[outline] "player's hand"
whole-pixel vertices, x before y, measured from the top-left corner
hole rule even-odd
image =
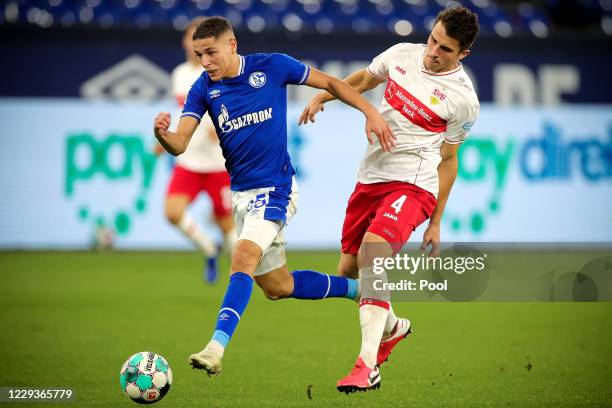
[[[313,124],[315,121],[315,115],[319,112],[324,110],[324,104],[318,100],[317,96],[314,96],[305,108],[299,118],[298,125],[307,124],[309,119]]]
[[[167,135],[167,131],[170,125],[171,118],[170,113],[166,112],[160,112],[156,117],[154,121],[154,132],[157,137],[164,137]]]
[[[370,144],[374,144],[374,138],[372,132],[376,135],[382,148],[386,152],[390,152],[396,145],[396,139],[389,127],[388,124],[377,110],[373,110],[372,113],[366,114],[366,136]]]
[[[421,251],[426,251],[427,247],[431,245],[431,250],[428,256],[433,257],[439,256],[440,250],[440,227],[438,224],[434,224],[430,223],[425,232],[423,236],[423,241],[420,247]]]

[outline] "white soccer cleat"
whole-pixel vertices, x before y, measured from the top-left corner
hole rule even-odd
[[[209,375],[218,375],[222,370],[222,366],[221,362],[225,348],[218,342],[212,339],[203,350],[196,354],[192,354],[189,358],[189,362],[194,369],[204,369]]]
[[[411,333],[412,333],[411,322],[407,319],[400,318],[396,324],[390,335],[382,339],[380,343],[377,355],[377,365],[379,366],[386,362],[391,352],[399,342],[405,338]]]

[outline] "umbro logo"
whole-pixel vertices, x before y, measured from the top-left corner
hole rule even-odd
[[[91,100],[158,100],[170,94],[170,75],[164,70],[140,55],[132,55],[84,82],[81,86],[80,93],[82,97]]]
[[[228,313],[225,313],[225,312],[220,315],[219,316],[219,320],[226,321],[231,316],[227,314]]]
[[[214,90],[210,92],[209,93],[210,99],[215,98],[220,96],[220,90],[216,90],[218,89]]]
[[[394,68],[403,75],[407,74],[406,73],[406,70],[398,65]]]

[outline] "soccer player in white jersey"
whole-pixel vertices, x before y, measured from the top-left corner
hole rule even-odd
[[[211,283],[217,279],[217,261],[218,249],[215,243],[201,228],[186,209],[201,192],[206,192],[211,202],[215,222],[223,233],[225,247],[231,252],[236,240],[236,236],[231,209],[230,177],[225,168],[225,163],[216,132],[209,115],[205,115],[202,121],[195,131],[185,152],[176,158],[176,164],[167,189],[165,208],[166,219],[194,243],[205,256],[205,279]],[[192,37],[197,26],[204,18],[193,19],[185,31],[182,42],[185,51],[186,61],[175,68],[171,74],[172,91],[179,108],[179,117],[185,103],[188,91],[193,83],[204,71],[193,50]],[[175,128],[177,123],[170,125]]]
[[[357,281],[346,277],[332,276],[309,270],[288,271],[285,258],[283,229],[297,211],[297,187],[294,177],[295,172],[287,148],[287,85],[306,85],[327,91],[364,114],[366,135],[373,143],[372,132],[387,151],[394,145],[393,136],[381,114],[357,92],[341,80],[329,76],[285,54],[253,54],[244,56],[237,54],[237,41],[230,23],[222,17],[212,17],[205,20],[197,27],[193,37],[194,50],[206,71],[192,85],[176,132],[169,132],[170,114],[161,112],[154,121],[154,130],[157,138],[167,151],[173,154],[180,154],[185,150],[204,113],[209,112],[217,131],[231,181],[233,212],[238,238],[232,254],[229,283],[218,314],[216,326],[212,337],[203,350],[190,356],[188,361],[194,367],[215,375],[221,371],[221,361],[230,340],[249,302],[254,280],[268,298],[322,299],[332,297],[356,298],[358,291]]]
[[[349,199],[342,234],[342,253],[338,268],[339,275],[360,278],[362,290],[359,313],[362,330],[362,345],[356,364],[348,376],[337,382],[338,391],[349,392],[379,388],[381,379],[378,368],[388,357],[395,345],[410,333],[410,321],[395,316],[387,293],[375,292],[366,294],[365,289],[374,279],[370,262],[374,256],[390,256],[399,251],[413,230],[429,218],[429,224],[424,234],[421,250],[432,246],[432,255],[437,255],[440,238],[440,221],[452,186],[457,174],[457,150],[467,136],[479,112],[479,103],[471,82],[460,62],[467,56],[478,32],[478,20],[475,14],[463,7],[454,7],[442,11],[437,17],[426,45],[405,43],[396,44],[376,57],[367,68],[351,74],[344,81],[361,93],[385,83],[385,93],[379,109],[390,125],[397,140],[397,147],[388,153],[376,144],[369,146],[359,168],[355,190]],[[319,93],[310,102],[300,117],[300,124],[314,121],[314,117],[333,96],[327,93]]]

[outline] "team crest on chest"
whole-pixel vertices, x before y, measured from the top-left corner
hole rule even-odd
[[[256,88],[260,88],[264,86],[266,82],[266,76],[263,72],[257,71],[258,72],[253,72],[249,77],[249,83],[252,87]]]
[[[437,105],[444,101],[446,98],[446,94],[442,91],[446,91],[445,90],[441,91],[437,88],[436,87],[430,96],[430,104],[433,105]]]

